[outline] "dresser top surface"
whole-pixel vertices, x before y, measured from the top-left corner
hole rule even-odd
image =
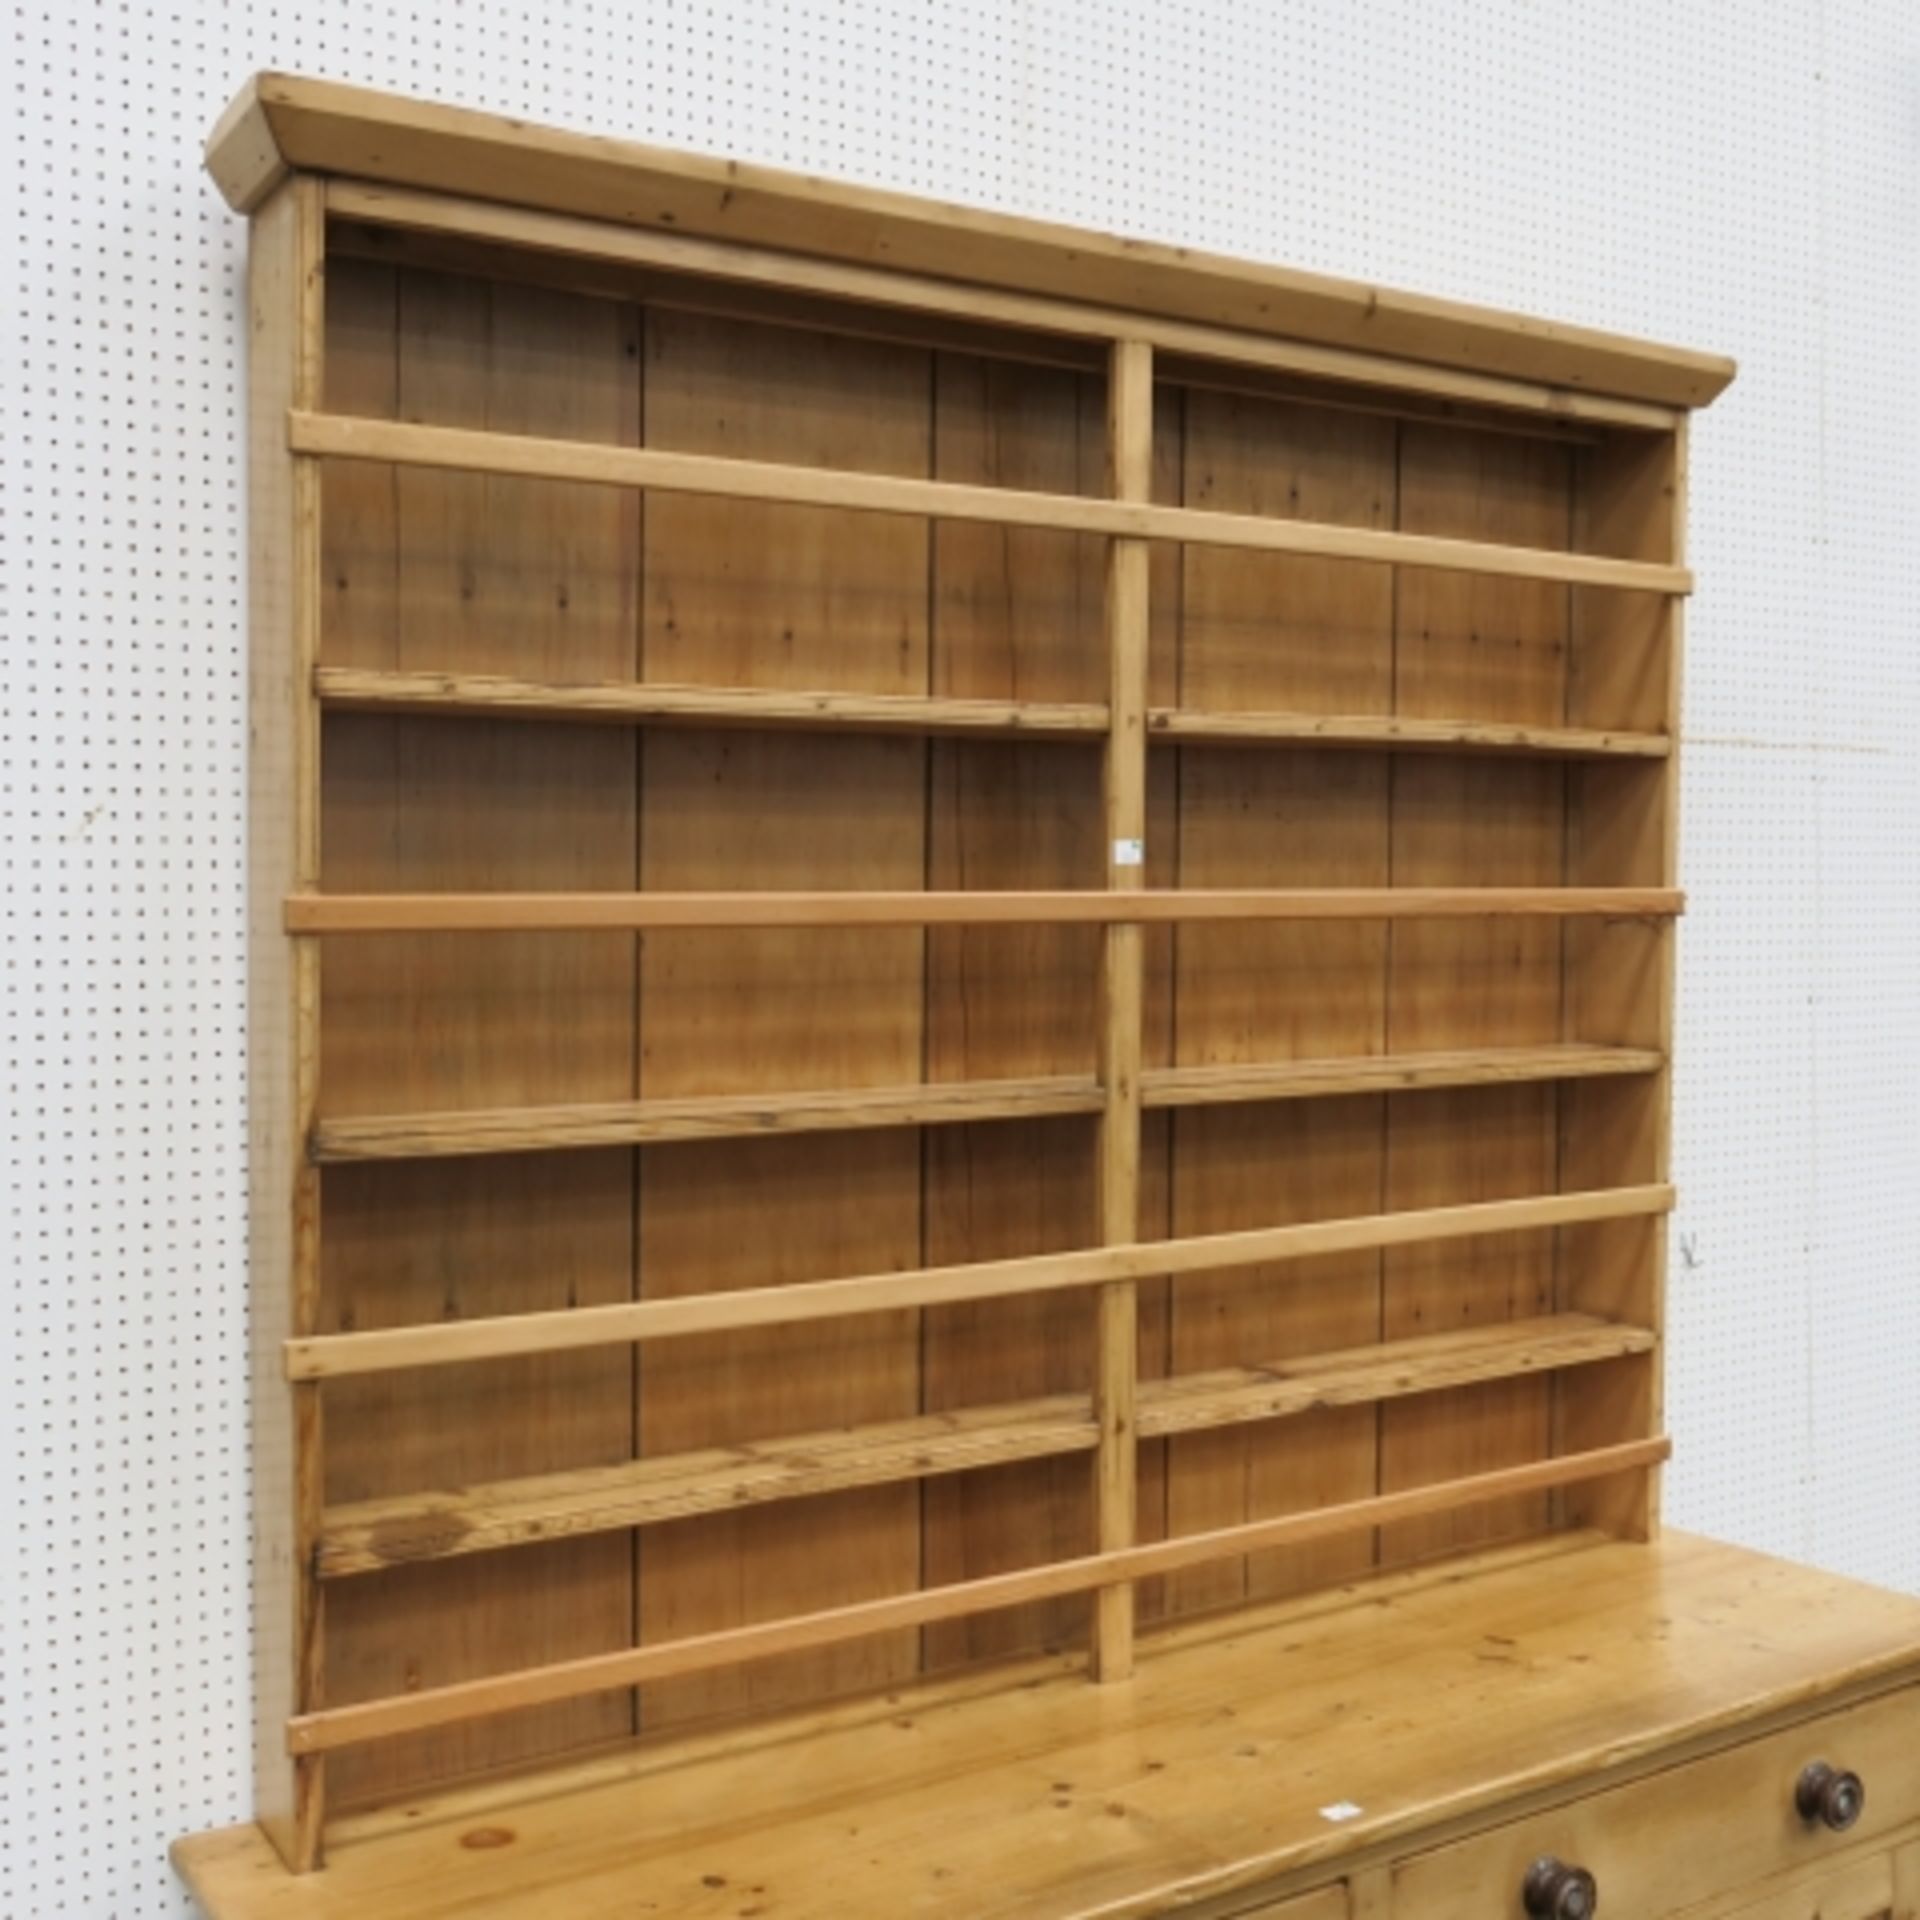
[[[1682,1534],[1648,1547],[1569,1535],[1173,1629],[1149,1640],[1132,1682],[1096,1687],[1071,1660],[1030,1661],[802,1716],[638,1746],[549,1773],[471,1787],[339,1823],[323,1873],[291,1880],[253,1827],[200,1835],[176,1848],[176,1861],[213,1920],[289,1915],[433,1916],[567,1912],[571,1920],[649,1913],[774,1920],[887,1912],[1002,1920],[1147,1914],[1302,1875],[1417,1834],[1436,1835],[1602,1772],[1642,1767],[1818,1706],[1920,1677],[1920,1602]]]

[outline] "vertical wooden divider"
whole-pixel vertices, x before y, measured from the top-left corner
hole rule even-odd
[[[1116,539],[1109,544],[1106,617],[1110,715],[1103,778],[1108,887],[1135,890],[1144,884],[1150,552],[1144,540]],[[1107,928],[1101,974],[1100,1077],[1105,1090],[1098,1163],[1098,1210],[1102,1243],[1128,1243],[1139,1231],[1140,1149],[1140,1077],[1143,1015],[1143,928],[1123,922]],[[1094,1404],[1099,1437],[1096,1459],[1096,1540],[1101,1552],[1133,1544],[1137,1523],[1137,1450],[1138,1302],[1135,1282],[1104,1286],[1098,1296]],[[1151,347],[1123,339],[1112,346],[1108,400],[1109,453],[1113,497],[1143,502],[1150,497],[1153,459],[1153,372]],[[1101,1680],[1124,1680],[1132,1671],[1136,1596],[1130,1582],[1101,1588],[1097,1600],[1092,1649],[1093,1672]]]
[[[307,1872],[321,1864],[326,1762],[320,1756],[289,1757],[284,1732],[288,1715],[325,1705],[322,1592],[311,1572],[322,1507],[322,1389],[286,1381],[281,1363],[285,1338],[317,1329],[320,1178],[305,1149],[317,1102],[320,956],[317,939],[286,935],[280,905],[287,893],[318,887],[320,716],[311,686],[319,632],[320,492],[318,462],[287,452],[286,410],[321,405],[324,314],[324,207],[321,181],[302,177],[286,183],[253,219],[249,265],[250,598],[249,925],[249,1190],[250,1358],[254,1416],[255,1797],[258,1821],[290,1869]]]

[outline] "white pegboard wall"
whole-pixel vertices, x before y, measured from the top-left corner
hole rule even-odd
[[[1911,91],[1920,22],[1903,0],[1125,0],[397,0],[15,0],[4,76],[12,240],[0,270],[0,804],[4,842],[0,1207],[6,1238],[0,1470],[19,1495],[0,1561],[0,1917],[180,1914],[164,1842],[248,1811],[243,1215],[242,230],[199,171],[203,132],[246,73],[270,65],[1628,329],[1737,353],[1742,379],[1696,429],[1685,875],[1695,906],[1683,934],[1671,1399],[1676,1520],[1920,1591],[1920,1401],[1906,1384],[1920,1341],[1920,967],[1920,542],[1920,395],[1909,362],[1920,277]]]

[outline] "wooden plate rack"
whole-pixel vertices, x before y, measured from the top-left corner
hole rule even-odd
[[[252,1163],[262,1822],[296,1869],[319,1864],[330,1809],[709,1715],[814,1699],[1045,1641],[1083,1641],[1100,1680],[1128,1675],[1138,1623],[1570,1522],[1643,1537],[1656,1526],[1668,1132],[1685,419],[1730,377],[1724,361],[1497,314],[266,75],[215,130],[209,164],[252,225]]]

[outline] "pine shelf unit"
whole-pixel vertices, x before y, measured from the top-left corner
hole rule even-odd
[[[681,1737],[721,1716],[802,1710],[1045,1647],[1119,1686],[1188,1620],[1545,1535],[1652,1542],[1659,1527],[1681,640],[1687,419],[1732,377],[1715,356],[266,75],[215,129],[208,164],[251,226],[252,1158],[261,1832],[294,1875],[323,1866],[330,1836],[465,1777]]]

